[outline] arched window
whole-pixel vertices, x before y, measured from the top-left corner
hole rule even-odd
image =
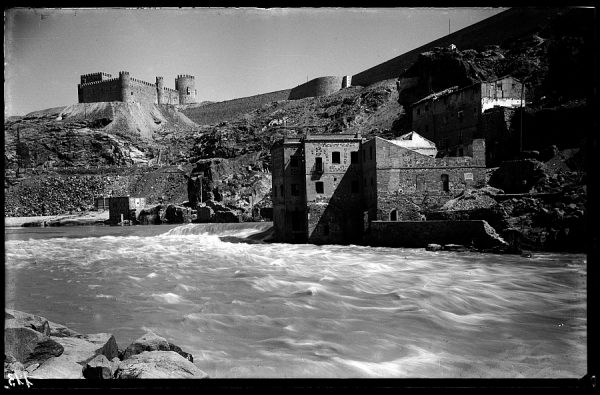
[[[187,95],[190,95],[190,89],[188,86],[187,91]]]
[[[398,221],[398,218],[397,209],[393,209],[390,213],[390,221]]]

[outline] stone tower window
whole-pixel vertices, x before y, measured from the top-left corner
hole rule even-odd
[[[323,194],[324,192],[324,183],[322,182],[316,182],[315,185],[316,193],[319,194]]]
[[[187,95],[190,95],[190,89],[188,86],[187,91]]]
[[[396,221],[398,220],[397,209],[393,209],[390,213],[390,221]]]
[[[449,177],[447,174],[443,174],[441,175],[442,185],[442,190],[445,192],[449,192]]]
[[[340,152],[335,151],[333,152],[332,153],[332,163],[335,164],[340,164]]]

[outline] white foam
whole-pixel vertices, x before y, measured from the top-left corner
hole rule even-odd
[[[181,303],[183,299],[179,295],[172,293],[166,293],[162,294],[151,294],[154,298],[166,303],[170,304],[174,304]]]

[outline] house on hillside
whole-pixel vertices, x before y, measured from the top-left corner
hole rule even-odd
[[[431,140],[436,144],[441,156],[451,155],[458,156],[463,156],[467,148],[475,138],[484,138],[488,147],[488,163],[495,162],[503,148],[502,144],[498,145],[498,139],[502,140],[502,136],[496,136],[486,135],[486,131],[500,129],[491,124],[500,119],[494,109],[501,108],[515,109],[524,105],[524,90],[523,83],[510,76],[484,82],[480,82],[463,88],[454,87],[429,95],[414,103],[409,107],[412,118],[412,129],[426,138]]]
[[[343,244],[360,242],[372,221],[391,221],[422,220],[420,209],[440,206],[464,190],[485,182],[485,141],[476,138],[467,148],[467,156],[436,158],[435,144],[412,131],[392,141],[376,137],[367,141],[359,134],[309,135],[302,138],[285,138],[272,146],[272,194],[275,237],[282,242],[336,243]]]

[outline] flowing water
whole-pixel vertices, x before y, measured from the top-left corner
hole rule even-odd
[[[43,316],[83,333],[112,332],[122,348],[150,329],[193,354],[196,365],[213,377],[580,377],[586,373],[586,255],[537,253],[530,257],[451,252],[429,252],[422,249],[376,248],[355,246],[270,244],[251,236],[267,230],[270,224],[194,224],[180,226],[33,228],[5,229],[6,306]]]

